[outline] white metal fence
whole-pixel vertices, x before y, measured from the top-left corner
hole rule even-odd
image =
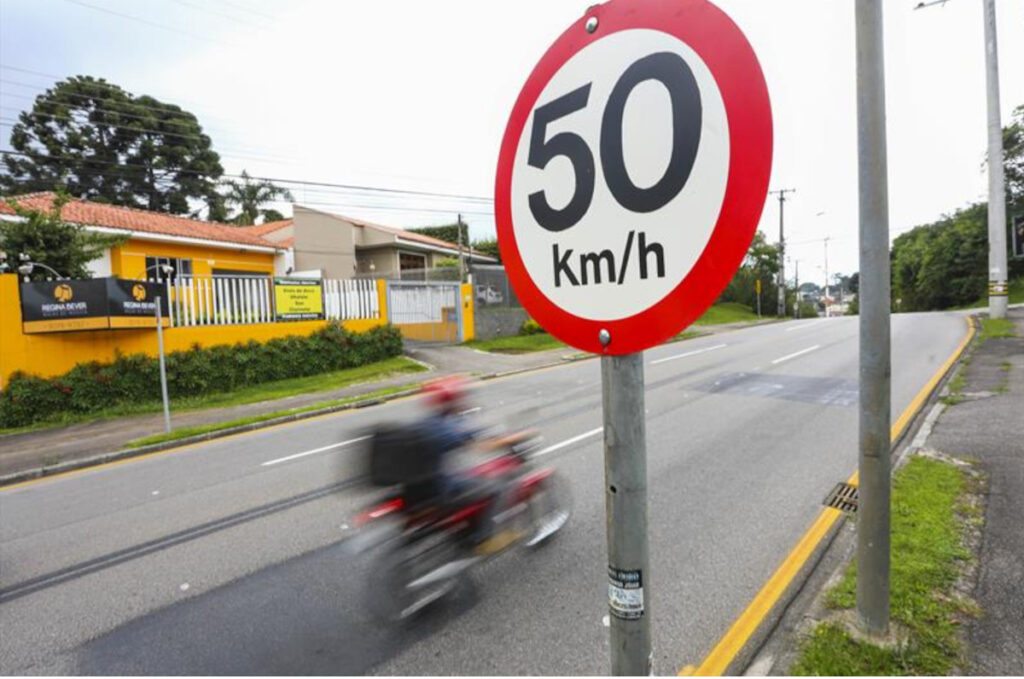
[[[267,276],[178,276],[166,281],[168,304],[171,326],[230,325],[275,322],[273,279]],[[348,320],[377,318],[380,312],[376,283],[370,280],[323,280],[324,312],[328,320]]]
[[[361,279],[341,280],[329,279],[323,281],[324,301],[325,314],[328,319],[345,320],[378,318],[380,311],[376,280]]]

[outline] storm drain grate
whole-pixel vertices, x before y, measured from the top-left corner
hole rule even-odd
[[[858,505],[858,487],[841,481],[831,490],[822,503],[829,507],[834,508],[849,514],[856,514]]]

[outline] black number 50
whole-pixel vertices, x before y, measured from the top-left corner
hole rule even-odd
[[[599,145],[605,181],[615,200],[626,209],[640,213],[652,212],[669,203],[684,187],[690,175],[699,145],[702,114],[699,88],[690,68],[678,54],[660,51],[642,58],[628,66],[613,88],[603,114]],[[539,225],[552,232],[563,231],[578,223],[590,208],[595,186],[595,166],[592,152],[582,137],[571,132],[561,132],[546,140],[546,128],[549,123],[586,107],[592,84],[588,83],[536,109],[527,161],[530,166],[542,169],[555,157],[565,156],[574,168],[575,192],[565,207],[557,210],[551,207],[542,190],[528,195],[530,211]],[[672,147],[668,167],[659,181],[647,188],[638,187],[633,183],[626,170],[623,153],[622,126],[626,102],[635,87],[646,80],[655,80],[663,84],[669,94],[672,107]]]

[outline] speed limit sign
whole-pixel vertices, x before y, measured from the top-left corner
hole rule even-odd
[[[694,321],[718,296],[741,263],[754,234],[766,196],[771,166],[772,120],[766,84],[757,59],[737,25],[706,0],[615,0],[592,8],[555,41],[531,73],[511,113],[500,152],[495,197],[497,229],[502,258],[515,291],[528,313],[552,334],[571,345],[590,352],[617,355],[639,351],[668,339]]]

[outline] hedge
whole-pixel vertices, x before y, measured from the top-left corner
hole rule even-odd
[[[351,333],[338,322],[333,322],[309,336],[295,336],[273,339],[263,343],[254,341],[203,348],[197,344],[188,350],[166,355],[168,391],[172,398],[231,391],[244,386],[296,377],[304,377],[363,365],[399,355],[402,350],[402,336],[394,326],[378,326],[365,333]],[[91,362],[79,364],[61,377],[44,378],[20,372],[13,373],[7,387],[0,395],[0,428],[18,427],[53,418],[60,413],[89,413],[124,404],[160,400],[159,359],[144,354],[118,355],[112,363]]]

